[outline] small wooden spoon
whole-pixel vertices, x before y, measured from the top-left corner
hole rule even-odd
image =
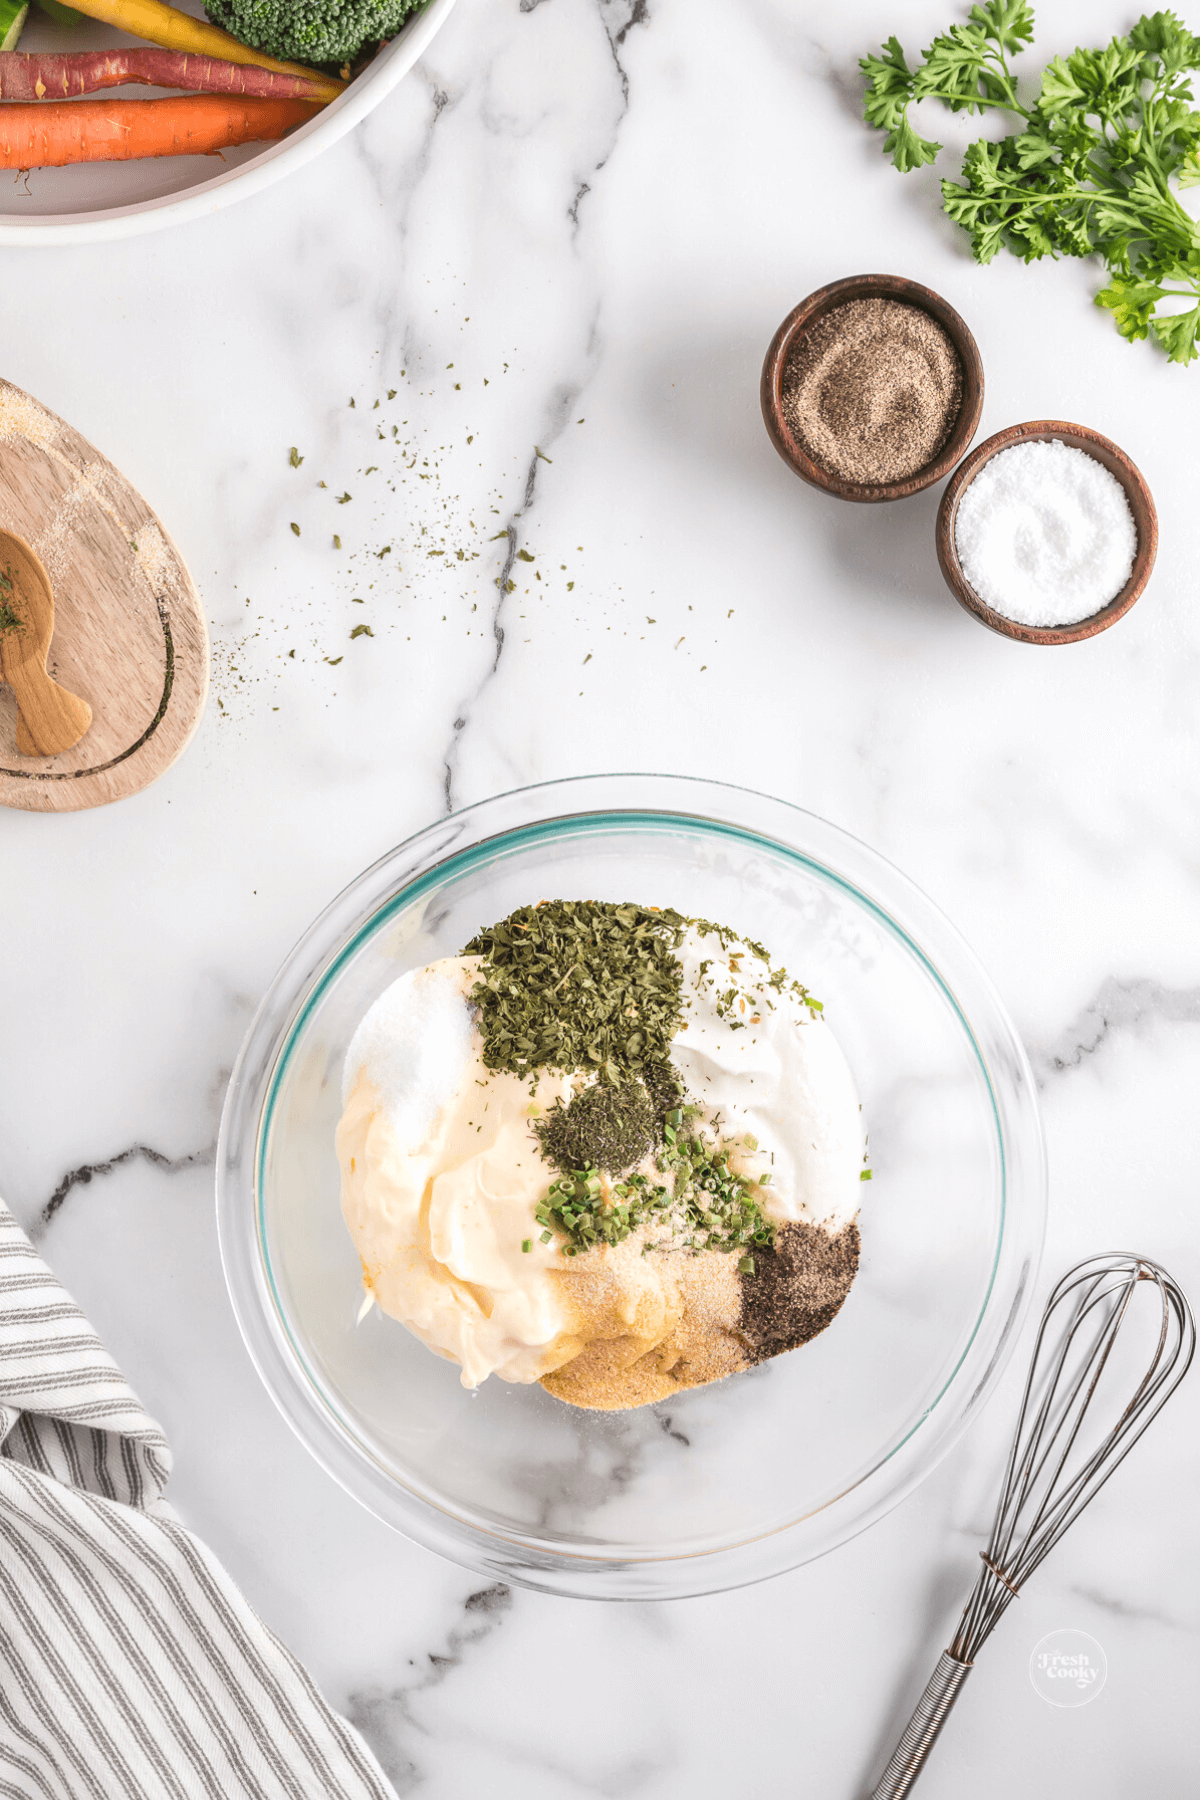
[[[13,688],[19,712],[16,740],[17,752],[27,756],[51,756],[68,750],[82,738],[92,722],[91,706],[56,683],[47,673],[46,663],[54,627],[54,598],[48,575],[36,553],[19,536],[0,529],[0,678]]]

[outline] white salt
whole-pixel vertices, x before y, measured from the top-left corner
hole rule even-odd
[[[414,1148],[428,1137],[440,1113],[462,1085],[472,1056],[473,1020],[465,992],[475,962],[453,957],[404,974],[383,993],[361,1021],[351,1041],[343,1072],[343,1104],[363,1073],[377,1088],[400,1143]]]
[[[959,503],[955,528],[956,549],[964,574],[977,596],[995,611],[1014,622],[1037,627],[1065,626],[1090,617],[1113,600],[1129,580],[1137,550],[1137,529],[1122,485],[1108,469],[1087,453],[1056,440],[1016,442],[990,459],[967,487]]]

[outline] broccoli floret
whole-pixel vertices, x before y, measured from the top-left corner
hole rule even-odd
[[[392,37],[425,0],[204,0],[208,17],[247,45],[281,59],[315,64],[351,62],[366,43]]]

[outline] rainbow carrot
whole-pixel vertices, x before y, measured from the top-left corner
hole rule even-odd
[[[319,103],[294,99],[241,99],[202,94],[153,100],[60,101],[0,106],[0,167],[24,169],[87,162],[212,153],[239,144],[280,138],[291,127],[308,120],[322,109]]]
[[[162,0],[77,0],[70,3],[85,15],[165,48],[266,69],[281,74],[307,76],[321,87],[321,97],[332,101],[346,85],[298,64],[276,60],[245,45],[224,30],[181,11]]]
[[[322,99],[322,83],[309,76],[282,75],[253,66],[246,66],[177,51],[121,49],[90,53],[36,53],[0,52],[0,102],[27,102],[66,99],[133,82],[157,87],[277,99]]]

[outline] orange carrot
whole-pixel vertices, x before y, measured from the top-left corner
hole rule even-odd
[[[238,144],[279,138],[291,127],[307,120],[321,110],[320,104],[301,100],[235,99],[213,94],[150,100],[68,101],[0,106],[0,167],[20,169],[88,162],[211,153]]]
[[[309,75],[323,87],[322,97],[332,100],[346,85],[306,68],[302,64],[280,61],[243,44],[221,28],[183,12],[161,0],[79,0],[77,11],[162,47],[265,68],[282,74]]]
[[[0,52],[0,101],[22,102],[66,99],[124,84],[139,83],[159,87],[267,98],[323,99],[322,84],[310,77],[278,74],[259,68],[176,51],[120,49],[101,52],[52,53]]]

